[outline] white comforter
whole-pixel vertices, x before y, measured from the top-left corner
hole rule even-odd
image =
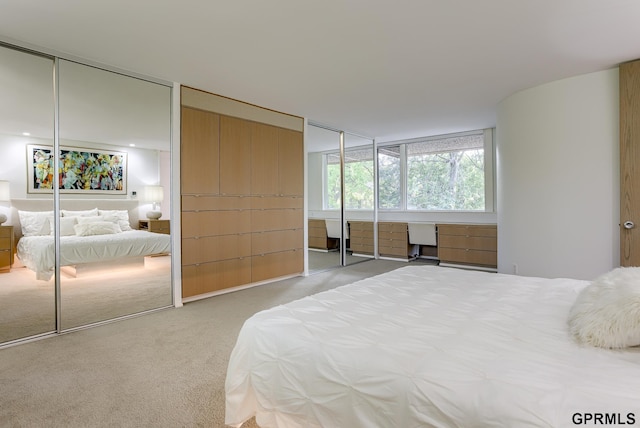
[[[86,263],[114,260],[125,257],[133,257],[170,252],[170,239],[169,235],[136,230],[114,234],[87,236],[61,236],[60,241],[60,266],[71,266]],[[50,279],[53,273],[55,264],[54,236],[29,236],[20,238],[17,248],[17,254],[21,262],[30,269],[36,272],[37,279],[46,280]]]
[[[566,279],[542,279],[428,266],[410,266],[257,313],[244,324],[230,359],[226,382],[226,424],[237,426],[253,416],[261,427],[535,427],[570,427],[587,413],[619,421],[640,423],[640,349],[608,350],[577,345],[568,335],[567,316],[577,294],[588,282]]]

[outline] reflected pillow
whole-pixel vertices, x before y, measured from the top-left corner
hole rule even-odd
[[[111,222],[100,221],[96,222],[77,223],[74,227],[76,236],[90,236],[99,235],[114,234],[122,232],[117,224]]]
[[[49,235],[51,230],[49,222],[49,218],[53,218],[53,211],[18,211],[21,226],[22,236],[34,236]]]
[[[68,236],[75,235],[75,231],[74,227],[77,222],[77,217],[60,217],[60,236]],[[53,235],[53,231],[55,230],[54,219],[52,215],[48,220],[49,222],[50,234]]]
[[[128,231],[133,230],[130,224],[129,214],[127,210],[99,210],[99,215],[105,217],[105,220],[112,221],[116,222],[120,227],[122,231]]]
[[[102,222],[106,221],[102,216],[96,215],[94,216],[90,216],[76,217],[77,223],[80,224]]]
[[[569,328],[571,333],[579,342],[597,347],[610,348],[622,348],[640,345],[640,268],[633,267],[615,269],[597,278],[581,291],[570,311],[569,320]]]
[[[60,210],[61,216],[65,217],[69,216],[70,217],[78,217],[95,216],[99,215],[97,207],[89,210]]]

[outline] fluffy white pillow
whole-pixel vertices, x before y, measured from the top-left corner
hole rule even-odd
[[[53,218],[53,211],[18,211],[22,233],[23,236],[32,236],[49,235],[50,231],[49,218]]]
[[[130,225],[129,215],[127,210],[99,210],[99,215],[103,216],[106,220],[113,221],[119,225],[122,231],[128,231],[133,230]]]
[[[77,236],[89,236],[98,235],[113,234],[122,232],[117,224],[110,222],[98,221],[100,222],[95,222],[79,223],[74,226],[75,231]]]
[[[75,235],[75,231],[74,227],[77,222],[77,217],[60,217],[60,236],[66,236]],[[53,234],[54,228],[55,230],[54,220],[53,216],[48,219],[49,221],[49,227],[51,231],[50,234]]]
[[[97,216],[88,216],[76,217],[77,221],[78,224],[93,223],[98,222],[102,222],[107,221],[101,216],[95,215]]]
[[[579,342],[603,348],[620,348],[636,346],[640,345],[640,268],[629,267],[615,269],[597,278],[589,285],[582,290],[570,311],[569,318],[569,328],[571,333]]]
[[[65,217],[69,216],[70,217],[76,217],[95,216],[99,215],[98,209],[96,208],[92,208],[94,209],[86,210],[60,210],[62,216]]]

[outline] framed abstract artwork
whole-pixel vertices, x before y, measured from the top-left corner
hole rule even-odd
[[[54,163],[53,146],[27,145],[28,173],[28,193],[53,193],[54,182],[57,182],[60,193],[103,194],[127,194],[127,153],[123,152],[94,149],[61,146],[58,158],[60,175],[58,180],[54,180]]]

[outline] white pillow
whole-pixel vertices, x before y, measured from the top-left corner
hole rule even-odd
[[[76,217],[77,223],[80,224],[102,222],[107,221],[101,216],[96,215],[94,216],[86,216]]]
[[[571,333],[579,342],[603,348],[620,348],[636,346],[640,345],[640,268],[629,267],[627,268],[617,268],[597,278],[580,292],[569,314],[569,328]]]
[[[61,214],[63,217],[70,216],[74,217],[87,216],[95,216],[99,215],[97,207],[93,209],[87,210],[60,210]]]
[[[113,234],[122,232],[117,224],[110,222],[99,221],[101,222],[97,222],[79,223],[74,226],[75,231],[77,236],[89,236],[98,235]]]
[[[99,210],[99,215],[104,217],[110,221],[116,222],[120,227],[122,231],[128,231],[133,230],[130,225],[129,215],[127,210]]]
[[[38,211],[34,212],[30,211],[18,211],[22,233],[23,236],[32,236],[49,235],[51,230],[48,219],[53,217],[53,211]]]
[[[60,236],[68,236],[75,235],[75,231],[74,227],[77,222],[77,217],[60,217]],[[49,221],[49,225],[51,232],[52,235],[55,228],[53,216],[48,219]]]

